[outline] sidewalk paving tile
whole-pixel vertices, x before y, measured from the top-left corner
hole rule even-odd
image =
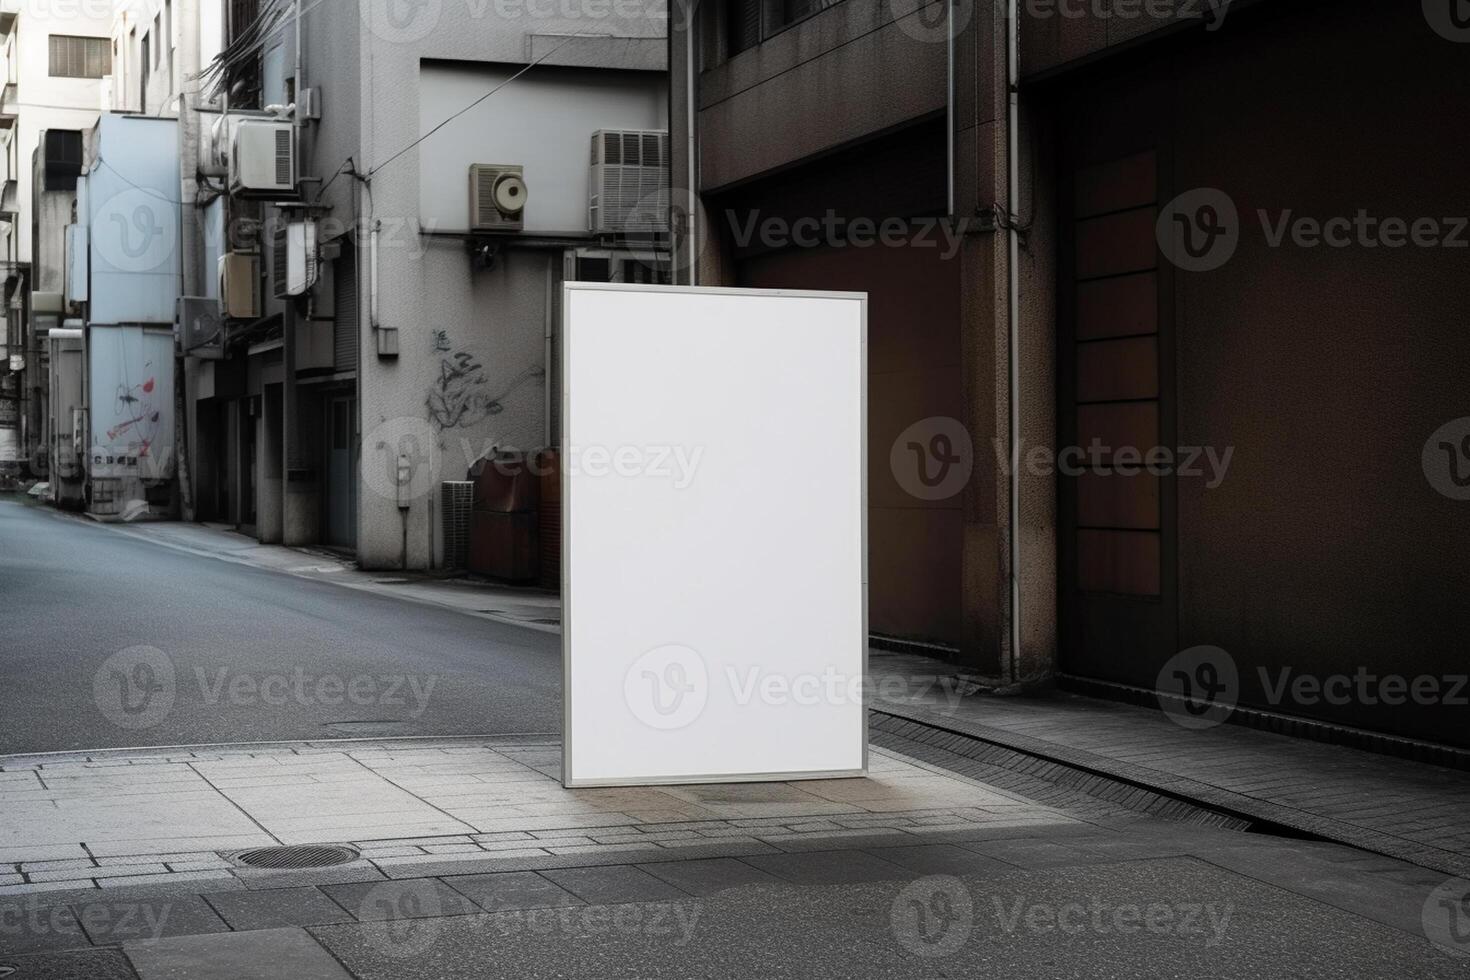
[[[460,915],[480,911],[466,897],[434,879],[407,880],[322,886],[322,890],[360,921],[393,921],[405,919]]]
[[[178,937],[148,944],[127,944],[124,948],[141,980],[343,980],[352,980],[352,975],[304,929],[285,928],[222,935]]]
[[[1014,871],[1013,867],[986,855],[952,844],[921,844],[873,848],[869,853],[874,856],[905,869],[916,875],[949,875],[994,873]]]
[[[77,948],[90,948],[91,944],[70,908],[63,906],[29,908],[12,900],[0,904],[0,956]]]
[[[731,858],[714,858],[674,862],[651,863],[639,865],[640,869],[661,879],[681,890],[695,896],[707,896],[729,888],[752,884],[775,884],[781,880],[746,862]]]
[[[745,857],[741,859],[757,868],[794,884],[851,884],[889,880],[904,877],[909,874],[904,868],[860,850],[822,851]]]
[[[196,895],[179,895],[166,898],[144,899],[107,899],[72,905],[72,909],[89,938],[97,945],[108,945],[128,941],[153,941],[166,937],[228,931],[228,927],[208,903]]]
[[[446,884],[489,912],[558,907],[582,903],[581,899],[541,874],[529,871],[515,871],[484,874],[454,876],[444,880]]]
[[[685,893],[673,885],[635,866],[625,864],[585,868],[569,868],[542,872],[548,879],[590,904],[609,904],[674,900],[688,897]]]
[[[122,951],[114,949],[34,954],[4,958],[4,965],[16,968],[16,980],[119,980],[136,980],[136,975]]]
[[[295,926],[308,926],[350,921],[354,918],[325,893],[314,887],[290,888],[237,892],[210,893],[203,896],[222,918],[235,930],[253,930]]]

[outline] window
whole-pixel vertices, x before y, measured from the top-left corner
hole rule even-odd
[[[148,105],[148,92],[151,62],[150,57],[152,34],[142,37],[140,53],[140,75],[139,88],[140,94],[139,111],[146,112]]]
[[[49,40],[49,73],[52,77],[101,78],[111,73],[111,56],[109,38],[62,35],[50,35]]]
[[[753,47],[760,42],[760,14],[761,0],[727,0],[727,23],[728,53],[732,55]]]
[[[750,48],[799,21],[835,4],[839,0],[725,0],[725,26],[727,42],[726,57],[732,56]]]

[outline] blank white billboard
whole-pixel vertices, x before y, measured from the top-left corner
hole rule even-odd
[[[866,298],[864,294],[567,283],[563,302],[563,529],[564,784],[578,786],[860,776],[866,770]]]

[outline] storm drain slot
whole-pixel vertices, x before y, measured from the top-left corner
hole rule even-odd
[[[328,867],[350,863],[358,858],[359,854],[354,848],[338,845],[290,845],[259,848],[242,852],[233,856],[235,863],[244,867],[278,870],[292,870]]]

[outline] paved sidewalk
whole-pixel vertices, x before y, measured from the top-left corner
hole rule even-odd
[[[614,976],[827,978],[1025,975],[1453,977],[1463,975],[1470,938],[1454,930],[1453,903],[1470,900],[1470,884],[1353,849],[1139,817],[1118,821],[1037,804],[886,748],[874,748],[868,779],[565,791],[555,781],[558,747],[553,741],[503,739],[386,740],[0,759],[0,861],[23,880],[0,897],[0,975],[131,980],[477,980],[485,976],[601,980]],[[354,840],[363,856],[350,864],[318,870],[246,871],[229,861],[235,849],[266,842]]]
[[[871,650],[870,669],[876,709],[969,737],[978,746],[998,747],[1152,789],[1160,793],[1402,859],[1449,874],[1470,875],[1470,773],[1234,725],[1202,730],[1181,729],[1160,712],[1066,693],[1044,698],[965,695],[953,664],[925,657]],[[456,609],[472,615],[553,633],[560,632],[559,597],[534,590],[512,588],[479,581],[390,572],[365,572],[330,552],[263,545],[221,526],[157,522],[110,527],[168,547]]]
[[[1063,693],[1043,698],[963,695],[952,664],[917,656],[872,651],[869,664],[881,711],[967,735],[986,743],[1192,799],[1199,803],[1409,861],[1445,873],[1470,877],[1470,773],[1359,750],[1227,724],[1200,730],[1182,728],[1159,711]]]
[[[391,570],[367,571],[358,568],[353,560],[326,549],[263,544],[224,525],[155,521],[138,523],[98,525],[116,533],[193,554],[335,584],[349,588],[451,608],[472,615],[546,632],[560,632],[560,597],[535,588],[505,585],[471,577]],[[82,520],[86,518],[55,512],[66,519]]]
[[[283,844],[338,843],[356,846],[361,859],[323,874],[335,881],[377,880],[445,873],[555,867],[661,856],[670,850],[689,857],[803,851],[812,840],[849,837],[920,843],[937,835],[1079,823],[1060,811],[875,747],[868,778],[665,787],[564,789],[559,783],[560,747],[556,740],[511,737],[224,747],[189,750],[117,750],[71,755],[0,757],[0,895],[59,890],[209,883],[211,888],[272,887],[281,874],[233,866],[228,855],[242,849]]]

